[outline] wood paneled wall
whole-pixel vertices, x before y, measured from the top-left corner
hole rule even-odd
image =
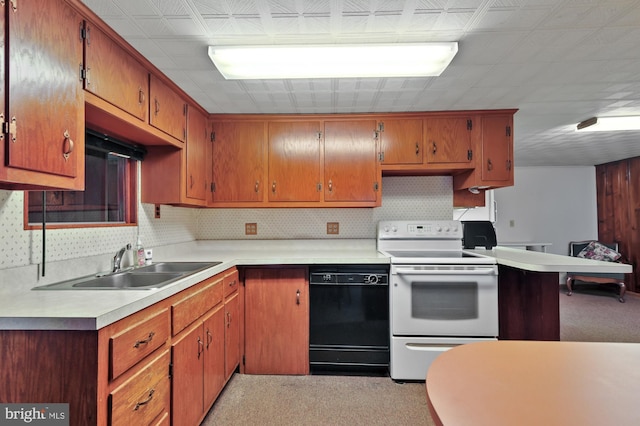
[[[638,271],[638,265],[640,261],[640,156],[628,159],[596,166],[597,203],[598,223],[598,238],[602,241],[617,241],[621,252],[633,266],[633,274],[629,275],[625,282],[629,291],[640,292],[640,277]]]

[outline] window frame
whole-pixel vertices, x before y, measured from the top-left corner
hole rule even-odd
[[[127,204],[124,213],[125,222],[84,222],[75,222],[63,223],[57,222],[49,224],[48,221],[45,225],[47,230],[54,229],[93,228],[116,227],[132,227],[138,225],[138,171],[140,161],[133,159],[128,159],[128,170],[125,177],[125,183],[124,187],[125,191],[124,197]],[[29,192],[42,192],[40,191],[24,191],[24,199],[23,216],[24,230],[42,230],[42,224],[29,223]]]

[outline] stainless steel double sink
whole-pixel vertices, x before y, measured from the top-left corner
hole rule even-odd
[[[104,274],[92,275],[33,288],[33,290],[151,290],[163,287],[187,276],[217,265],[222,262],[162,262],[129,269],[118,272]]]

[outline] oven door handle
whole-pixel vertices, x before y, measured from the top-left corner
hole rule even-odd
[[[432,275],[497,275],[496,268],[475,268],[470,270],[462,269],[453,270],[447,269],[421,269],[401,268],[397,268],[394,270],[396,275],[426,275],[424,276]]]

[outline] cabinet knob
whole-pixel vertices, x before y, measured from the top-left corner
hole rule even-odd
[[[299,288],[296,292],[296,304],[299,305],[300,305],[300,292]]]
[[[491,159],[488,159],[487,162],[487,169],[488,171],[492,171],[493,169],[493,165]]]
[[[432,153],[435,154],[436,154],[437,150],[437,146],[434,140],[432,143]]]
[[[329,180],[328,183],[328,191],[331,192],[332,192],[333,188],[333,185],[332,180]]]
[[[255,184],[255,192],[258,193],[259,191],[259,181],[256,181]]]
[[[420,147],[418,142],[416,142],[415,147],[415,154],[418,155],[420,154]]]
[[[276,191],[276,181],[273,181],[272,186],[272,192],[275,193]]]

